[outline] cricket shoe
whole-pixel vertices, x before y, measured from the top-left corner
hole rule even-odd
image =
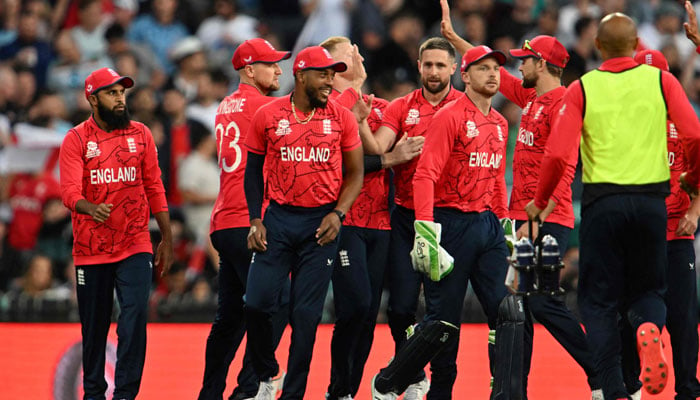
[[[641,400],[642,396],[642,391],[640,388],[638,391],[630,395],[632,400]]]
[[[593,389],[592,392],[591,400],[604,400],[603,392],[602,389]]]
[[[425,378],[419,382],[409,385],[406,390],[404,396],[404,400],[423,400],[430,388],[430,382],[427,377],[423,377]]]
[[[268,380],[260,382],[259,388],[254,400],[275,400],[280,392],[282,391],[285,372],[280,370],[277,376],[268,379]]]
[[[657,394],[663,391],[666,387],[668,375],[668,366],[665,357],[660,336],[661,334],[660,330],[654,323],[646,322],[639,326],[637,333],[637,346],[642,367],[641,380],[646,391],[651,394]]]
[[[399,396],[400,395],[393,392],[386,393],[382,393],[377,390],[375,386],[375,380],[377,376],[376,375],[372,378],[371,387],[372,400],[397,400]]]

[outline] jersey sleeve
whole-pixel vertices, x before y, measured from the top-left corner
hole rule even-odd
[[[503,95],[515,104],[522,109],[526,106],[529,98],[536,89],[526,89],[522,87],[522,81],[514,76],[504,68],[500,68],[500,78],[501,76],[500,90]]]
[[[493,211],[499,219],[505,218],[509,217],[507,188],[505,178],[506,166],[506,162],[501,162],[499,167],[494,189],[494,200]],[[508,141],[507,135],[508,131],[508,125],[506,120],[504,118],[502,129],[505,135],[504,142],[504,148],[508,146],[505,145]],[[504,150],[504,159],[506,153],[505,149]]]
[[[576,159],[578,151],[583,123],[583,94],[580,81],[575,81],[565,92],[561,106],[556,113],[555,122],[552,129],[556,134],[550,136],[545,147],[545,153],[540,168],[540,177],[535,195],[535,205],[541,209],[545,209],[549,200],[565,172],[570,159]]]
[[[159,212],[167,212],[168,210],[164,187],[161,178],[161,171],[158,162],[156,147],[154,141],[151,131],[147,126],[143,125],[143,129],[144,141],[146,144],[145,154],[142,165],[142,177],[144,189],[146,193],[152,213],[155,214]]]
[[[352,108],[356,103],[358,101],[359,97],[358,93],[352,88],[348,88],[338,95],[335,99],[336,102],[342,106],[348,109],[352,109]]]
[[[84,162],[82,155],[80,140],[77,133],[73,130],[70,130],[64,139],[60,149],[59,161],[60,173],[61,199],[66,207],[75,213],[75,204],[80,200],[85,198],[82,193],[82,175],[84,166]]]
[[[570,196],[570,188],[575,175],[576,166],[578,159],[578,154],[575,152],[569,154],[566,167],[562,178],[553,193],[552,198],[556,203],[560,203],[560,199],[562,199],[566,196]],[[558,111],[550,114],[549,117],[548,126],[553,127],[557,117],[559,115]],[[552,110],[560,110],[563,100],[563,98],[552,105]],[[557,131],[552,129],[548,138],[548,141],[553,135],[557,136]]]
[[[345,108],[340,108],[343,121],[343,130],[341,136],[341,148],[343,152],[350,151],[360,146],[361,142],[359,134],[359,129],[358,124],[351,111]]]
[[[669,116],[680,136],[688,163],[687,165],[689,169],[687,179],[688,184],[697,188],[700,184],[700,123],[681,85],[675,77],[667,71],[663,71],[661,77],[664,96],[667,103],[667,108]]]
[[[403,115],[404,98],[398,98],[389,103],[384,113],[381,126],[386,126],[396,134],[400,132],[401,123],[401,119]]]
[[[448,112],[451,107],[447,106],[436,113],[428,127],[428,131],[432,133],[426,136],[424,146],[414,174],[413,185],[414,201],[416,220],[433,220],[434,195],[434,188],[440,177],[451,153],[454,145],[454,136],[458,130],[456,119]]]
[[[247,132],[245,145],[249,151],[258,154],[266,154],[266,142],[264,124],[265,126],[265,112],[266,106],[257,110],[254,115]]]

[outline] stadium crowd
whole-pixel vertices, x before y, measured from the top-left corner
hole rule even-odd
[[[136,86],[128,92],[128,107],[133,119],[145,123],[153,132],[170,209],[176,262],[165,278],[154,272],[150,320],[211,322],[216,309],[218,255],[209,241],[209,219],[219,188],[214,119],[219,102],[238,87],[238,76],[231,66],[231,56],[240,42],[262,36],[277,48],[294,52],[332,36],[347,36],[360,47],[367,73],[364,91],[390,101],[419,87],[416,65],[418,47],[425,38],[440,35],[440,8],[437,1],[398,0],[0,0],[0,321],[77,321],[69,212],[61,202],[58,181],[58,147],[69,128],[88,118],[91,109],[83,94],[84,78],[95,69],[107,66],[134,78]],[[669,63],[670,71],[680,80],[696,110],[700,115],[700,65],[693,44],[685,38],[683,2],[671,0],[458,0],[450,1],[454,31],[474,45],[485,44],[507,53],[528,38],[543,34],[557,37],[572,55],[561,79],[566,85],[601,63],[593,42],[600,17],[619,10],[633,17],[639,26],[639,36],[645,47],[662,51]],[[569,293],[569,307],[575,308],[577,243],[575,230],[564,258],[566,267],[562,283]],[[520,114],[519,108],[498,94],[493,104],[508,120],[510,128],[517,130]],[[485,321],[474,295],[469,295],[464,312],[464,321]],[[277,96],[292,89],[291,58],[279,63],[283,71]],[[328,297],[323,322],[333,322],[333,305]],[[519,77],[517,60],[509,58],[505,67]],[[574,180],[574,199],[580,199],[580,179]],[[458,74],[453,75],[453,86],[464,89]],[[518,134],[510,134],[509,158]],[[153,243],[158,243],[158,228],[153,221]]]

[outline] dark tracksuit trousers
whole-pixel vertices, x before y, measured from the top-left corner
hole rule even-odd
[[[249,267],[252,254],[247,245],[248,227],[217,230],[211,234],[212,245],[219,252],[220,260],[218,279],[219,286],[217,312],[207,340],[205,359],[205,367],[202,387],[199,394],[198,400],[222,399],[229,368],[245,333],[244,312],[244,297]],[[238,375],[238,384],[229,399],[238,400],[254,397],[258,391],[259,381],[250,361],[250,355],[246,348],[242,369]],[[281,293],[279,311],[273,316],[273,333],[276,347],[285,329],[288,319],[289,286],[287,283]]]
[[[543,325],[584,370],[587,376],[589,385],[593,390],[601,387],[595,371],[592,354],[589,349],[585,334],[578,321],[566,306],[561,296],[534,295],[527,297],[523,297],[526,313],[525,334],[523,387],[525,391],[524,398],[527,399],[527,385],[532,356],[534,330],[533,325],[533,317]],[[549,234],[557,240],[562,258],[568,246],[571,229],[560,224],[544,222],[540,230],[542,236]],[[520,228],[526,221],[516,221],[516,229]]]
[[[113,307],[115,288],[120,309],[117,325],[118,345],[114,380],[115,386],[113,398],[133,400],[139,391],[145,359],[146,343],[146,326],[148,315],[148,300],[151,287],[153,255],[149,253],[138,253],[114,263],[94,265],[76,265],[77,297],[82,331],[84,400],[104,400],[108,385],[105,379],[106,345]]]
[[[644,322],[652,322],[662,329],[666,320],[666,309],[663,296],[666,289],[667,256],[666,233],[666,209],[663,197],[640,193],[608,194],[583,207],[580,237],[580,262],[578,300],[598,376],[606,399],[626,398],[628,394],[624,384],[621,363],[621,337],[618,325],[619,311],[623,310],[634,332]]]
[[[281,399],[302,400],[304,397],[317,328],[322,316],[324,303],[337,255],[338,238],[324,246],[318,246],[315,234],[323,218],[334,208],[333,204],[312,208],[287,206],[271,203],[266,212],[264,222],[267,232],[267,251],[254,253],[248,276],[246,298],[246,308],[249,348],[253,366],[260,380],[268,380],[280,371],[274,352],[275,347],[272,317],[279,308],[279,297],[291,275],[290,302],[290,323],[292,331],[287,370]]]
[[[671,342],[675,383],[676,400],[693,400],[700,397],[700,383],[697,378],[698,348],[698,320],[697,289],[695,265],[695,253],[692,239],[679,239],[667,242],[667,250],[668,268],[667,277],[668,287],[665,297],[667,312],[666,322]],[[639,381],[640,371],[640,362],[636,348],[635,333],[627,323],[623,335],[623,362],[625,383],[629,392],[633,393],[641,388],[643,384]]]
[[[334,266],[332,278],[336,319],[331,344],[331,377],[328,389],[329,399],[335,399],[349,394],[354,397],[358,391],[367,359],[373,342],[375,325],[381,299],[383,281],[388,252],[390,231],[349,226],[344,226],[338,247],[338,257]]]
[[[467,287],[470,281],[488,319],[489,329],[496,329],[499,305],[508,292],[504,283],[508,267],[507,262],[508,251],[505,242],[503,230],[495,214],[489,211],[478,213],[465,213],[454,209],[436,208],[434,212],[434,221],[442,224],[441,246],[454,257],[454,270],[438,282],[434,282],[429,279],[425,279],[426,320],[443,320],[460,327],[462,310]],[[427,400],[443,400],[452,398],[452,391],[457,373],[456,359],[460,341],[453,341],[431,360],[431,386],[427,396]],[[494,354],[493,346],[489,344],[489,354],[492,376],[495,376]]]

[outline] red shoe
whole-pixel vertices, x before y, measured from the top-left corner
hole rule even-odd
[[[651,394],[657,394],[663,391],[666,387],[668,374],[668,365],[666,361],[660,337],[661,333],[659,328],[653,323],[649,322],[645,322],[638,327],[637,334],[637,347],[642,366],[641,371],[641,377],[645,390]]]

